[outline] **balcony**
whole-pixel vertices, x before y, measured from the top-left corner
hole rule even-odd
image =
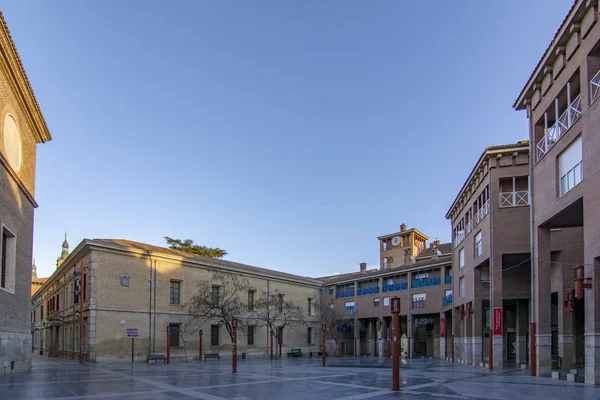
[[[467,235],[472,231],[473,225],[472,221],[468,221],[470,222],[467,222],[465,227],[466,235]]]
[[[402,290],[406,290],[408,287],[408,282],[399,282],[397,283],[390,284],[386,285],[383,285],[382,290],[384,292],[389,292]]]
[[[453,242],[454,242],[454,246],[455,248],[465,239],[466,235],[465,231],[463,230],[459,231],[458,231],[456,236]]]
[[[591,104],[600,97],[600,70],[599,70],[590,82],[590,88],[591,92],[590,103]]]
[[[500,193],[500,207],[513,207],[518,206],[529,205],[529,191],[515,191],[511,192],[504,192]]]
[[[373,287],[363,288],[358,288],[357,291],[357,296],[361,296],[375,294],[379,293],[379,287],[377,286]]]
[[[442,307],[444,307],[452,305],[453,301],[453,294],[451,293],[447,295],[442,299]]]
[[[489,202],[486,202],[475,214],[475,225],[479,224],[489,212]]]
[[[354,297],[354,289],[351,290],[341,291],[336,292],[336,298],[343,298]]]
[[[441,283],[441,278],[439,277],[436,277],[432,278],[428,278],[412,280],[411,283],[411,288],[421,288],[440,285]]]
[[[418,300],[412,300],[412,309],[425,309],[426,307],[426,300],[424,299],[420,299]]]
[[[581,94],[579,94],[571,103],[566,111],[560,116],[555,124],[545,132],[543,137],[537,144],[537,160],[539,161],[553,146],[560,138],[581,116]]]
[[[444,283],[447,284],[451,284],[452,282],[452,275],[448,275],[444,277]]]

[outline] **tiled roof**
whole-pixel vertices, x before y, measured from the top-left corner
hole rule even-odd
[[[485,149],[486,153],[488,151],[500,150],[512,148],[517,147],[529,146],[529,140],[522,140],[518,142],[512,144],[496,145],[490,146]]]
[[[308,284],[318,285],[323,283],[316,279],[308,277],[304,277],[274,270],[254,266],[213,258],[200,256],[185,252],[164,247],[123,239],[93,239],[91,242],[139,250],[176,256],[198,261],[205,261],[214,264],[221,264],[225,267],[231,267],[250,272],[265,274],[286,279],[301,281]]]
[[[40,132],[42,135],[41,140],[44,142],[49,141],[52,139],[47,125],[40,108],[31,85],[24,67],[17,50],[4,17],[0,9],[0,27],[4,30],[12,51],[15,57],[21,73],[25,82],[26,88],[35,108],[35,110],[39,115],[43,128],[44,132]]]
[[[450,254],[452,251],[452,243],[444,243],[439,245],[436,247],[440,250],[441,254]],[[428,247],[419,253],[416,257],[417,258],[431,256],[431,247]]]
[[[532,79],[540,67],[544,59],[553,47],[558,35],[564,26],[575,9],[577,4],[579,0],[575,0],[556,32],[547,48],[540,59],[530,75],[530,76],[522,89],[518,97],[513,104],[513,108],[517,109],[519,100],[524,93]]]
[[[38,278],[36,279],[32,279],[32,284],[37,284],[41,285],[47,281],[49,279],[47,278]]]

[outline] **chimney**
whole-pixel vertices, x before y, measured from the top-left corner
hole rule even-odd
[[[409,248],[408,248],[404,250],[404,264],[402,265],[412,265],[414,261],[414,258],[412,254],[412,250]]]
[[[407,227],[406,224],[402,223],[400,226],[400,230],[401,232],[405,232]]]
[[[367,268],[367,263],[361,263],[359,264],[360,266],[360,271],[361,273],[365,273]]]

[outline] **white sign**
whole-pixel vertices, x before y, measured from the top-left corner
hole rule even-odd
[[[120,320],[119,323],[121,325],[125,325],[126,324],[126,320]]]

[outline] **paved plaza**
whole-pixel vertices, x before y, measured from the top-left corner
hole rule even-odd
[[[391,370],[370,359],[329,360],[330,367],[322,368],[319,359],[306,358],[274,361],[258,360],[239,360],[237,374],[231,374],[231,360],[212,360],[205,362],[176,363],[171,365],[155,364],[78,364],[72,361],[36,357],[31,373],[0,377],[0,398],[13,400],[28,399],[125,399],[129,400],[156,399],[203,399],[210,400],[233,399],[408,399],[508,399],[512,400],[539,399],[600,399],[600,388],[576,383],[527,376],[526,371],[513,369],[496,372],[474,367],[436,360],[415,360],[401,366],[401,393],[391,392]]]

